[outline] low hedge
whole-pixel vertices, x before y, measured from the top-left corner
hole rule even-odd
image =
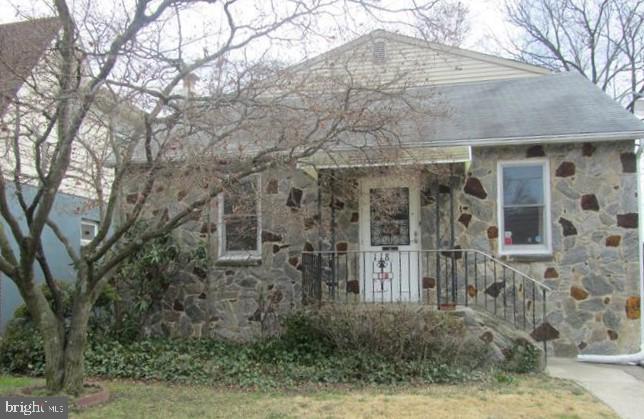
[[[486,377],[495,369],[483,341],[467,341],[453,318],[440,313],[424,313],[420,319],[417,313],[402,309],[366,309],[333,308],[307,313],[295,313],[284,320],[284,332],[281,336],[249,344],[244,344],[212,339],[149,339],[133,342],[122,342],[93,334],[86,352],[86,373],[91,376],[249,387],[293,386],[308,383],[365,383],[392,384],[405,382],[430,383],[458,382]],[[43,372],[42,344],[28,321],[12,322],[0,349],[0,368],[7,373],[39,375]],[[532,369],[522,364],[522,368],[527,371]]]

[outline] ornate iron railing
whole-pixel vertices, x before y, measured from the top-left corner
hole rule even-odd
[[[490,255],[476,249],[443,249],[439,250],[406,251],[390,250],[376,251],[316,252],[303,252],[302,257],[303,303],[308,304],[327,302],[364,303],[406,302],[435,305],[439,309],[453,309],[456,305],[473,306],[481,308],[531,333],[535,339],[543,341],[545,351],[545,340],[542,336],[547,313],[547,294],[551,290],[548,286]]]

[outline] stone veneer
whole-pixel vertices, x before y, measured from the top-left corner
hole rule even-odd
[[[638,350],[639,344],[639,268],[637,182],[635,157],[632,142],[603,143],[474,149],[472,166],[468,169],[466,183],[478,182],[487,196],[482,199],[479,188],[461,190],[458,196],[460,215],[472,214],[468,224],[459,223],[457,244],[495,253],[498,247],[496,206],[497,161],[536,158],[547,158],[550,164],[551,188],[551,212],[553,255],[547,258],[508,258],[508,263],[554,289],[549,298],[548,321],[560,335],[550,342],[555,354],[569,357],[578,353],[624,353]]]
[[[639,342],[637,178],[632,142],[475,148],[472,162],[465,173],[462,165],[454,165],[451,186],[454,190],[455,246],[474,248],[496,255],[498,242],[496,198],[497,160],[516,160],[536,157],[549,159],[551,174],[551,210],[553,256],[536,258],[506,259],[507,263],[554,288],[548,300],[549,345],[556,355],[573,355],[579,352],[618,353],[636,350]],[[298,170],[280,170],[262,174],[262,260],[252,266],[217,262],[217,200],[176,233],[189,247],[199,240],[206,241],[210,260],[208,272],[186,266],[167,291],[160,311],[153,316],[147,329],[150,334],[176,336],[217,336],[245,340],[276,332],[278,317],[301,305],[301,251],[306,250],[330,250],[332,246],[331,211],[334,206],[336,215],[335,244],[337,251],[358,250],[359,222],[357,181],[362,175],[387,174],[388,169],[335,170],[332,182],[329,171],[320,171],[321,220],[318,213],[318,181]],[[435,220],[436,202],[440,201],[441,221],[440,241],[442,247],[450,247],[448,194],[450,182],[446,165],[414,169],[422,178],[421,204],[422,244],[425,249],[436,248]],[[197,183],[207,184],[210,180],[203,174],[199,182],[180,182],[174,174],[156,191],[154,214],[163,216],[179,209]],[[136,187],[123,198],[127,207],[136,201]],[[433,286],[427,277],[423,288]],[[335,192],[333,201],[330,192],[331,186]]]
[[[174,233],[185,250],[200,244],[207,249],[208,269],[204,271],[188,263],[175,275],[164,295],[160,310],[152,315],[146,329],[146,334],[179,337],[216,336],[239,340],[250,340],[262,335],[276,332],[280,314],[286,313],[301,303],[301,285],[300,260],[302,251],[317,246],[319,234],[317,218],[317,182],[300,170],[280,170],[261,174],[262,200],[262,260],[250,262],[222,262],[217,260],[218,250],[217,228],[218,200],[214,199],[201,211]],[[149,200],[155,205],[147,210],[147,217],[168,217],[177,212],[208,184],[215,181],[198,170],[174,170],[170,169]],[[138,197],[136,174],[132,174],[129,181],[130,189],[122,200],[125,212],[135,204]]]

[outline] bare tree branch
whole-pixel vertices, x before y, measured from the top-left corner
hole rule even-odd
[[[644,90],[644,37],[642,29],[644,24],[644,2],[640,0],[520,0],[506,2],[505,8],[508,21],[522,32],[522,38],[513,42],[508,52],[516,58],[554,70],[577,71],[621,102],[631,111],[638,92]]]

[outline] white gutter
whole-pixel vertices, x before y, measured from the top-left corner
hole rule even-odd
[[[564,135],[551,136],[549,135],[542,136],[524,137],[513,137],[485,139],[476,140],[476,143],[469,143],[473,146],[489,146],[512,145],[539,144],[554,144],[584,142],[595,142],[612,141],[633,140],[644,136],[644,131],[631,131],[629,132],[603,133]]]
[[[499,137],[471,139],[456,139],[434,140],[406,142],[398,144],[369,144],[365,143],[357,145],[342,145],[328,148],[331,152],[357,150],[361,147],[378,147],[382,149],[397,149],[401,147],[406,149],[440,147],[454,147],[461,146],[480,147],[514,145],[541,144],[553,144],[591,142],[632,141],[644,137],[644,131],[637,131],[608,132],[598,133],[587,133],[556,135],[523,136],[513,137]]]
[[[307,167],[312,167],[316,169],[335,169],[358,168],[378,167],[401,166],[426,165],[433,164],[465,163],[471,161],[471,157],[470,159],[443,159],[431,160],[405,161],[386,161],[369,163],[323,164],[317,164],[313,163],[309,164],[298,162],[296,168],[301,169]]]
[[[644,318],[641,317],[644,313],[644,247],[644,224],[641,219],[641,215],[644,209],[644,186],[642,180],[642,158],[644,158],[642,139],[636,143],[636,150],[638,193],[638,216],[639,220],[638,224],[639,268],[640,312],[640,351],[634,354],[618,355],[578,355],[577,360],[581,362],[634,365],[644,365]]]

